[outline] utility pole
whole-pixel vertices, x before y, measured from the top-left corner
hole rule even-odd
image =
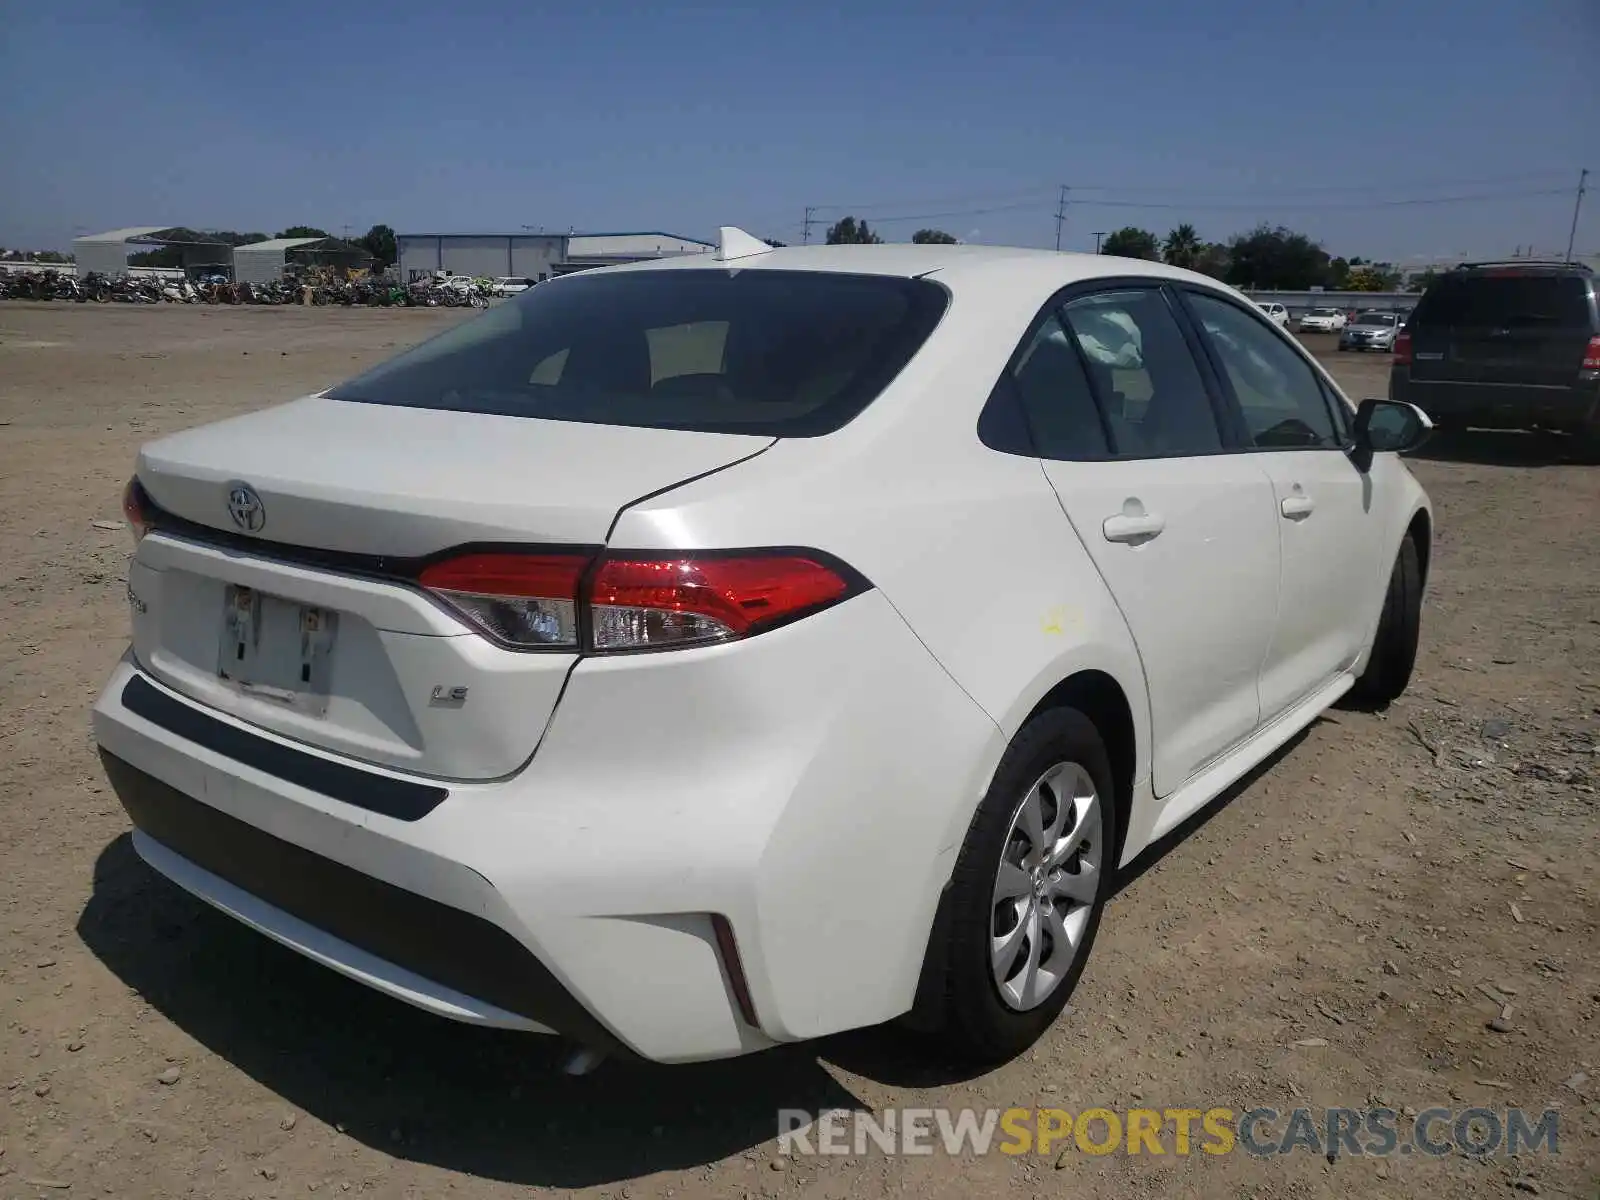
[[[1097,256],[1100,252],[1102,239],[1105,235],[1105,231],[1094,231],[1092,235],[1095,240],[1095,253]]]
[[[1069,190],[1068,185],[1061,185],[1058,205],[1058,209],[1055,215],[1056,232],[1055,247],[1057,251],[1061,251],[1062,234],[1066,216],[1067,199]]]
[[[1566,261],[1572,261],[1575,238],[1582,202],[1586,189],[1586,182],[1589,170],[1585,168],[1580,171],[1580,178],[1575,199],[1575,205],[1566,253]]]
[[[804,208],[803,231],[803,244],[808,244],[811,228],[816,222],[813,216],[815,210],[815,206],[808,206]]]

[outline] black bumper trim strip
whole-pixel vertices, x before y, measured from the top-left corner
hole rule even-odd
[[[430,981],[530,1019],[595,1048],[626,1054],[632,1053],[571,994],[545,965],[507,930],[490,921],[365,874],[279,838],[188,796],[101,748],[102,766],[136,828],[198,867],[337,938]]]
[[[191,705],[163,693],[137,674],[124,687],[120,701],[127,710],[167,731],[239,763],[343,803],[407,822],[423,818],[450,795],[447,788],[379,775],[284,746],[221,721]]]

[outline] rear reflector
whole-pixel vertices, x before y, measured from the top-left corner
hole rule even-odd
[[[1591,338],[1586,349],[1582,365],[1583,370],[1600,371],[1600,335]]]
[[[588,591],[595,650],[606,651],[666,648],[726,641],[788,621],[846,597],[851,585],[839,572],[811,558],[781,554],[760,554],[751,556],[656,559],[604,559]]]
[[[420,573],[419,583],[496,641],[518,648],[578,648],[577,606],[578,584],[589,561],[585,556],[488,552],[467,554],[430,565]]]
[[[727,979],[742,1017],[748,1025],[759,1029],[759,1023],[731,924],[723,914],[711,914],[711,922],[719,953],[725,969]]]
[[[794,620],[847,598],[866,584],[846,567],[803,552],[774,551],[671,557],[603,557],[585,584],[592,561],[588,556],[495,551],[467,553],[430,564],[418,575],[418,582],[491,639],[516,649],[588,649],[601,653],[680,648],[736,640]]]
[[[149,532],[153,524],[153,511],[147,494],[137,478],[131,478],[125,487],[122,499],[122,511],[136,545]]]

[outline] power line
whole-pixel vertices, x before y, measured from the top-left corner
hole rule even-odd
[[[1066,217],[1067,198],[1069,190],[1068,186],[1063,184],[1060,188],[1060,196],[1055,217],[1055,250],[1060,251],[1061,247],[1063,227]]]
[[[988,207],[907,215],[885,216],[870,216],[870,223],[876,225],[934,220],[958,217],[987,215],[992,213],[1023,210],[1037,210],[1039,206],[1036,201],[1023,204],[997,205]]]
[[[1253,200],[1279,195],[1361,194],[1380,191],[1401,192],[1448,187],[1481,187],[1542,184],[1569,177],[1565,168],[1491,177],[1420,180],[1365,184],[1245,184],[1223,189],[1198,189],[1183,185],[1152,185],[1121,183],[1073,183],[1074,192],[1116,193],[1131,196],[1149,195],[1204,196]],[[814,210],[844,211],[870,216],[878,208],[971,207],[993,212],[993,205],[1058,195],[1060,184],[1040,184],[1012,191],[969,194],[963,196],[855,204],[837,203],[812,206]]]
[[[1250,203],[1158,202],[1109,199],[1080,199],[1076,202],[1085,207],[1209,211],[1258,211],[1287,208],[1311,211],[1334,210],[1366,210],[1391,207],[1422,206],[1520,199],[1570,194],[1564,187],[1529,191],[1442,197],[1426,197],[1384,200],[1315,202],[1283,201],[1266,198]]]
[[[1391,181],[1387,183],[1304,185],[1251,184],[1225,189],[1198,189],[1182,185],[1092,184],[1074,184],[1075,189],[1081,192],[1112,192],[1136,194],[1170,194],[1187,196],[1248,197],[1277,194],[1287,195],[1306,194],[1312,195],[1385,191],[1407,191],[1449,187],[1479,187],[1544,184],[1571,177],[1566,170],[1551,170],[1509,176],[1469,179]]]
[[[827,204],[814,207],[836,211],[843,210],[853,214],[862,213],[870,216],[874,210],[882,208],[913,208],[954,205],[985,205],[997,202],[1006,203],[1028,199],[1041,199],[1056,192],[1058,185],[1049,185],[999,193],[969,194],[957,197],[925,198],[866,204]]]

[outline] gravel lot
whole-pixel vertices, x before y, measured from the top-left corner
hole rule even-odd
[[[118,493],[142,440],[320,387],[461,317],[453,312],[0,305],[0,1022],[0,1196],[513,1196],[539,1187],[609,1197],[1143,1196],[1173,1191],[1208,1197],[1600,1196],[1600,752],[1600,469],[1564,464],[1558,442],[1480,434],[1427,448],[1414,467],[1438,505],[1438,537],[1419,668],[1409,695],[1384,714],[1329,713],[1124,882],[1068,1017],[1026,1058],[974,1079],[893,1031],[873,1031],[732,1063],[669,1070],[612,1064],[581,1080],[558,1075],[550,1042],[450,1025],[368,992],[242,929],[171,887],[140,864],[91,750],[86,710],[125,642],[125,537]],[[774,1154],[777,1109],[886,1106],[1271,1107],[1559,1107],[1560,1154],[1478,1159],[1108,1155],[783,1159]],[[1318,346],[1352,395],[1382,394],[1386,359],[1343,357]]]

